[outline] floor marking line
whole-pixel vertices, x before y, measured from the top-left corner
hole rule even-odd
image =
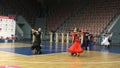
[[[16,55],[28,57],[29,56],[21,54],[10,52],[4,51],[0,51],[1,52],[3,52]]]
[[[37,64],[106,64],[119,63],[120,65],[120,61],[108,61],[96,62],[55,62],[47,61],[49,62],[44,62],[34,61],[36,62],[32,61],[26,61],[20,60],[22,61],[12,60],[0,60],[0,62],[6,61],[9,62],[16,62],[25,63],[34,64],[32,63]]]

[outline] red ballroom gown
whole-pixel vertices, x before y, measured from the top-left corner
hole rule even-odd
[[[68,52],[73,53],[82,53],[83,52],[83,48],[82,50],[80,42],[80,37],[79,36],[75,36],[74,41],[74,42],[70,47],[69,49],[68,47]]]

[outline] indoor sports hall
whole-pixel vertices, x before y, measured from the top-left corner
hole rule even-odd
[[[0,0],[0,68],[120,68],[120,29],[119,31],[120,23],[120,1],[118,0],[29,0],[18,0],[20,1],[14,0]]]

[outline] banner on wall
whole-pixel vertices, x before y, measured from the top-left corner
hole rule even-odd
[[[15,32],[16,20],[15,22],[14,17],[10,16],[0,16],[0,39],[11,39],[12,36],[15,36]]]

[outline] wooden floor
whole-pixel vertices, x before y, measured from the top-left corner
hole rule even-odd
[[[38,55],[30,56],[18,54],[8,52],[0,51],[0,66],[8,65],[9,66],[21,66],[21,68],[120,68],[120,54],[117,54],[105,52],[89,51],[85,51],[78,57],[74,57],[70,55],[70,54],[66,52],[62,53],[48,54]],[[23,46],[28,47],[32,45],[28,44],[24,44],[24,45],[21,43],[17,43],[11,44],[13,43],[1,43],[0,46],[0,48],[10,47],[14,48],[15,47],[25,47]]]

